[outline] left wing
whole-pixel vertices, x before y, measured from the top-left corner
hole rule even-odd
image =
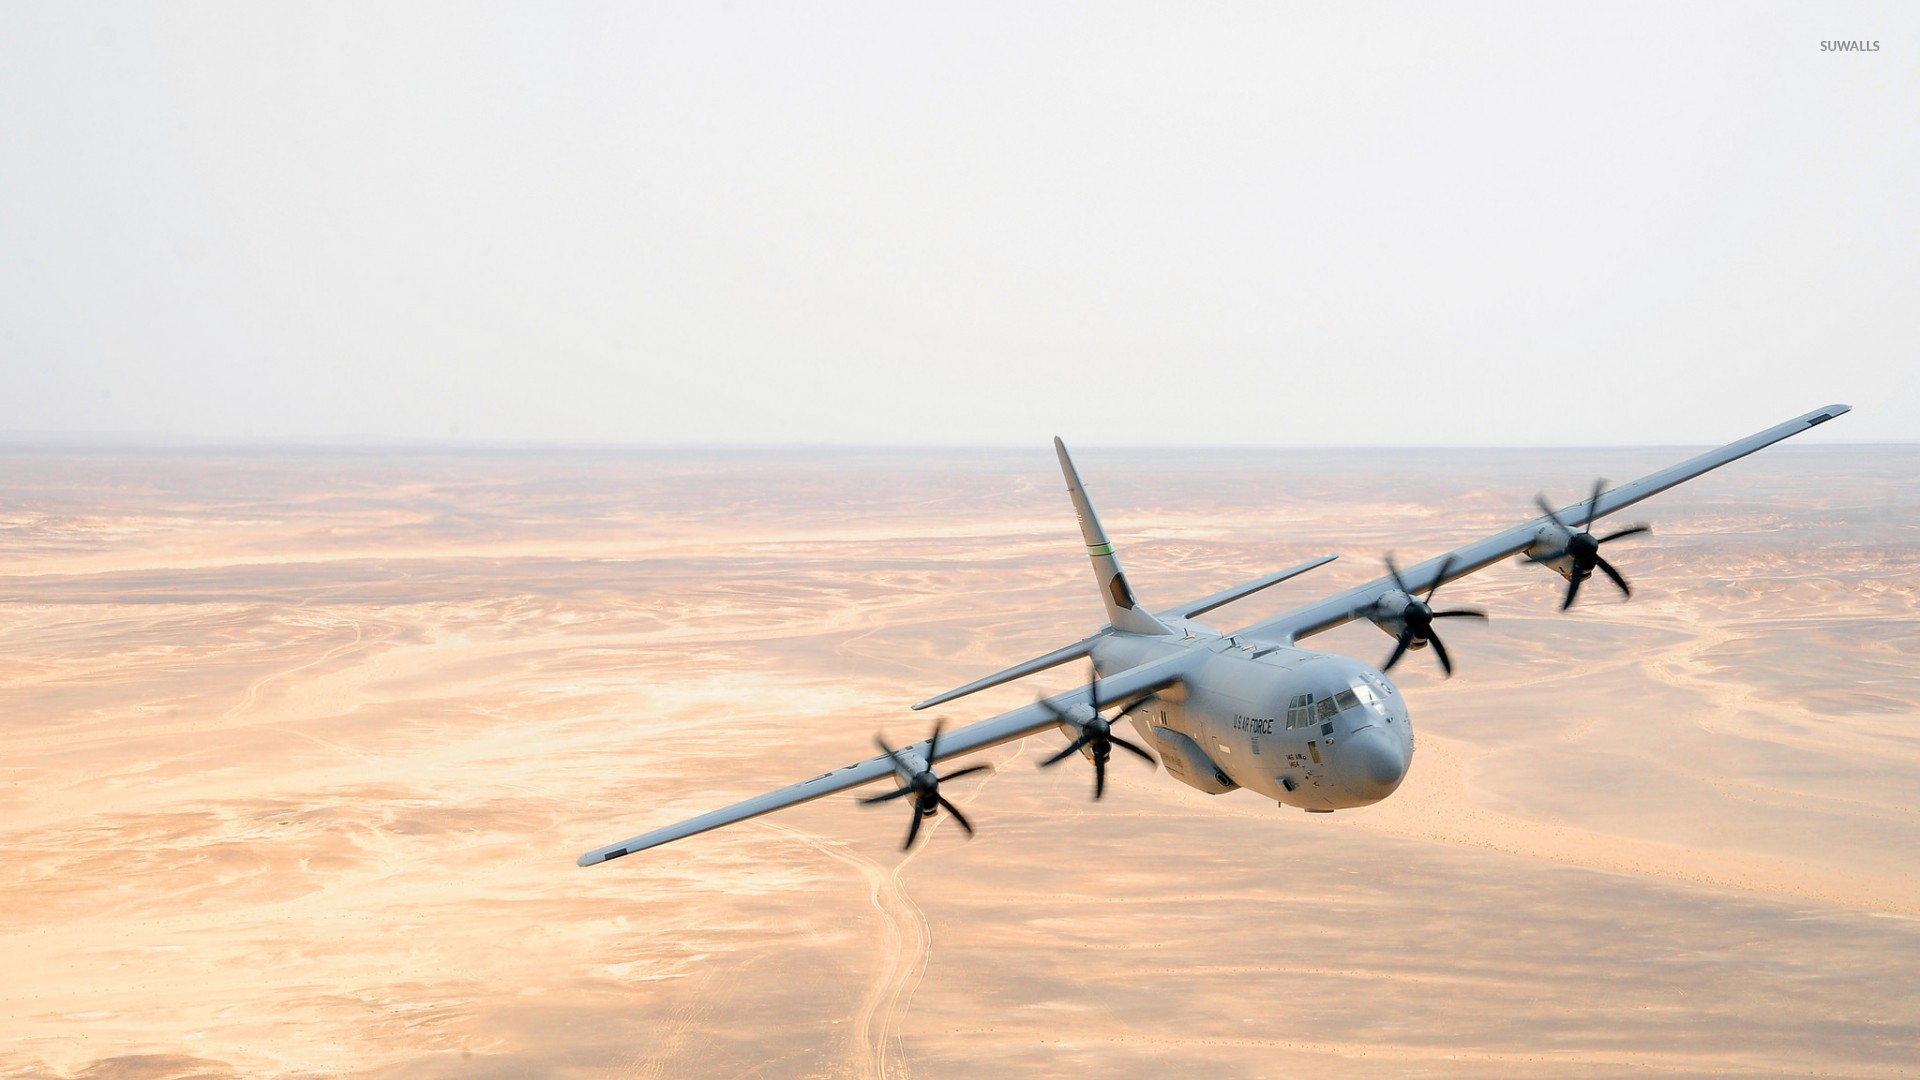
[[[1598,495],[1591,516],[1585,501],[1561,509],[1554,515],[1562,525],[1582,526],[1637,503],[1656,494],[1850,411],[1847,405],[1829,405]],[[1400,571],[1408,593],[1417,595],[1534,547],[1550,518],[1543,516]],[[1399,586],[1388,576],[1240,629],[1234,636],[1290,643],[1349,622]]]
[[[578,859],[579,866],[589,866],[820,798],[897,774],[893,762],[883,754],[685,821],[587,852]],[[946,760],[1002,744],[1058,725],[1058,712],[1038,702],[940,735],[939,760]],[[1143,694],[1177,683],[1205,654],[1181,653],[1098,680],[1103,700],[1115,701]],[[1086,686],[1048,699],[1062,710],[1076,704],[1089,692]],[[924,759],[928,751],[927,740],[902,748]]]

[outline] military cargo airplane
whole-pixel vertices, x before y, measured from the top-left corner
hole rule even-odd
[[[1193,621],[1199,616],[1323,565],[1336,556],[1325,556],[1154,614],[1140,607],[1062,441],[1055,448],[1109,621],[1093,635],[914,705],[921,710],[1070,662],[1089,660],[1092,670],[1086,685],[948,732],[937,724],[927,740],[897,749],[876,738],[881,754],[700,816],[585,853],[577,863],[589,866],[891,777],[897,786],[865,803],[912,799],[905,847],[912,847],[923,822],[944,809],[971,837],[973,824],[941,791],[941,783],[987,768],[981,764],[938,775],[936,764],[1054,728],[1070,742],[1041,764],[1051,766],[1077,754],[1092,765],[1095,799],[1104,794],[1108,764],[1116,748],[1153,763],[1150,745],[1173,778],[1206,793],[1223,794],[1239,789],[1314,813],[1366,806],[1393,794],[1406,774],[1415,747],[1409,709],[1386,673],[1409,652],[1429,649],[1448,676],[1453,664],[1434,624],[1444,618],[1486,618],[1478,609],[1435,610],[1431,600],[1440,586],[1512,556],[1558,573],[1567,583],[1561,610],[1569,608],[1596,571],[1630,597],[1629,581],[1600,553],[1601,546],[1648,531],[1642,524],[1595,536],[1592,523],[1670,488],[1850,411],[1832,404],[1611,490],[1599,481],[1585,501],[1557,509],[1538,496],[1541,516],[1404,569],[1387,560],[1387,576],[1225,634]],[[1379,669],[1350,658],[1302,648],[1302,639],[1362,618],[1394,638],[1392,653]],[[1118,731],[1124,721],[1139,743]]]

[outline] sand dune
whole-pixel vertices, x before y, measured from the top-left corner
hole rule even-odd
[[[0,458],[0,971],[0,1074],[34,1078],[1127,1075],[1911,1075],[1920,1038],[1920,518],[1912,448],[1777,448],[1637,509],[1657,532],[1619,545],[1637,596],[1625,605],[1600,582],[1574,614],[1557,614],[1558,578],[1498,566],[1443,593],[1496,616],[1448,635],[1461,672],[1445,683],[1422,654],[1394,673],[1411,702],[1420,744],[1407,784],[1380,807],[1311,818],[1240,795],[1212,799],[1125,760],[1098,806],[1083,769],[1035,770],[1041,740],[984,754],[1000,771],[953,785],[983,833],[970,844],[947,822],[903,856],[904,813],[836,799],[593,869],[573,866],[579,851],[867,755],[875,730],[914,739],[930,721],[907,703],[1087,633],[1099,611],[1048,454],[276,456],[13,454]],[[1542,484],[1570,503],[1597,472],[1622,479],[1676,460],[1674,450],[1543,452],[1082,454],[1082,468],[1144,600],[1166,603],[1332,550],[1344,560],[1219,616],[1225,627],[1376,575],[1383,550],[1411,561],[1522,517]],[[946,707],[956,724],[1069,685],[1065,670]],[[1379,663],[1392,642],[1362,625],[1313,642]]]

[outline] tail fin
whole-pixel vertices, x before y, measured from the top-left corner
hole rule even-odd
[[[1148,612],[1138,606],[1117,558],[1097,518],[1062,440],[1056,437],[1054,444],[1102,595],[1110,625],[1116,630],[1147,634],[1169,634],[1174,632]]]

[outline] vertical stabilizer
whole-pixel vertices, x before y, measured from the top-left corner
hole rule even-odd
[[[1116,630],[1149,634],[1168,634],[1173,632],[1151,614],[1138,606],[1111,544],[1099,522],[1062,440],[1056,437],[1054,444],[1094,570],[1110,625]]]

